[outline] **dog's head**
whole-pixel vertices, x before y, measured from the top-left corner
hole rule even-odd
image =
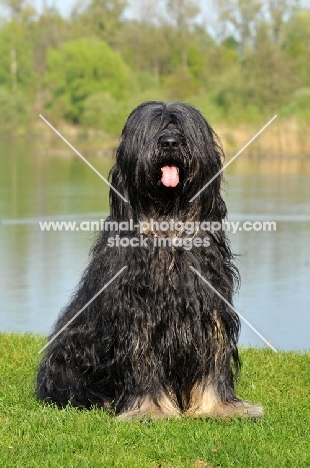
[[[119,147],[117,151],[116,164],[112,170],[112,185],[128,199],[131,208],[137,213],[145,215],[179,215],[181,211],[197,211],[198,205],[201,218],[201,210],[210,214],[215,207],[217,197],[221,202],[221,211],[215,218],[224,217],[226,213],[225,205],[220,196],[221,174],[190,204],[190,199],[219,172],[222,166],[221,158],[223,154],[215,133],[199,111],[187,104],[176,102],[166,104],[162,102],[146,102],[137,107],[129,116],[122,133]],[[111,211],[121,203],[117,198],[117,194],[111,191]]]

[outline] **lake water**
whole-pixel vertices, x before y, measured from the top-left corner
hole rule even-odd
[[[88,252],[95,235],[86,231],[62,232],[41,232],[38,220],[99,220],[108,213],[108,187],[85,163],[76,157],[56,157],[43,155],[40,143],[1,141],[0,146],[0,285],[0,331],[48,333],[60,310],[67,302],[88,261]],[[235,299],[235,307],[277,349],[293,350],[310,349],[310,159],[249,159],[244,152],[229,168],[226,174],[225,198],[231,221],[276,221],[276,232],[250,231],[238,231],[230,236],[233,252],[240,254],[238,262],[242,280],[240,292]],[[240,343],[244,345],[264,346],[263,342],[246,324],[242,324]],[[112,159],[87,158],[106,177],[113,162]]]

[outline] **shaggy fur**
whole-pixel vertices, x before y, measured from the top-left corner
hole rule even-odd
[[[128,268],[94,300],[49,346],[40,366],[37,382],[37,394],[40,399],[61,407],[69,403],[78,407],[88,408],[99,406],[113,411],[122,418],[147,416],[168,417],[182,415],[227,418],[237,415],[244,417],[260,417],[263,408],[238,399],[234,390],[234,381],[238,374],[240,366],[237,347],[240,325],[238,316],[190,269],[191,265],[202,274],[227,301],[232,304],[233,291],[238,282],[238,273],[224,231],[208,232],[209,246],[191,247],[157,246],[155,241],[165,236],[185,238],[185,232],[159,233],[150,228],[143,233],[148,242],[147,246],[135,247],[109,246],[109,238],[139,238],[140,234],[138,226],[134,231],[102,231],[91,253],[91,260],[70,303],[62,312],[55,326],[51,338],[124,266]],[[130,115],[123,130],[115,164],[111,171],[111,183],[129,202],[124,202],[114,191],[110,191],[111,211],[107,222],[133,219],[135,223],[143,220],[220,221],[226,218],[226,207],[221,195],[221,176],[217,177],[191,204],[190,200],[222,167],[222,151],[214,132],[200,113],[189,105],[178,103],[147,102],[136,108]],[[173,167],[178,169],[178,183],[174,186],[166,186],[162,181],[162,167]],[[190,237],[205,238],[207,234],[198,230]]]

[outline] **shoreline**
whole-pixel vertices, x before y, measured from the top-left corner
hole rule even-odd
[[[295,119],[284,119],[278,118],[261,134],[257,136],[243,152],[247,156],[255,159],[259,158],[266,159],[310,159],[310,135],[305,124],[300,123]],[[58,131],[74,146],[85,155],[92,157],[113,158],[119,143],[120,135],[109,135],[103,131],[70,124],[61,121],[54,124]],[[0,144],[24,142],[33,143],[39,146],[39,153],[45,156],[54,156],[69,157],[74,155],[73,151],[69,149],[63,141],[45,123],[40,121],[34,125],[31,132],[22,134],[0,135]],[[227,160],[232,157],[252,139],[265,124],[262,118],[258,124],[244,124],[233,127],[224,122],[211,122],[221,143]]]

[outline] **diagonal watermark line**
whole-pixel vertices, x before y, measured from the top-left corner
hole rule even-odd
[[[83,312],[94,300],[98,296],[102,293],[102,291],[106,289],[127,267],[128,266],[124,266],[121,270],[119,270],[117,274],[113,276],[113,278],[106,283],[95,295],[88,303],[84,305],[84,307],[77,312],[74,317],[70,319],[62,329],[58,331],[44,347],[42,347],[38,353],[39,354],[49,346],[49,344],[53,342],[67,327],[71,322],[75,320],[75,318]]]
[[[199,195],[199,194],[207,188],[228,166],[250,145],[277,117],[277,115],[276,115],[271,119],[269,120],[259,132],[257,132],[255,136],[245,145],[243,147],[228,163],[223,166],[221,170],[210,179],[207,184],[206,184],[197,192],[195,196],[190,199],[190,202],[194,201]]]
[[[216,294],[237,314],[260,338],[276,353],[278,353],[277,349],[272,346],[252,325],[248,322],[246,318],[241,315],[221,294],[211,285],[209,281],[204,278],[194,267],[190,266],[190,269],[196,273]]]
[[[108,180],[98,171],[87,161],[77,149],[72,146],[65,137],[63,137],[59,131],[55,129],[52,124],[45,119],[40,113],[39,116],[56,134],[74,151],[91,169],[109,186],[114,192],[118,194],[119,197],[123,199],[128,204],[128,200],[108,182]]]

